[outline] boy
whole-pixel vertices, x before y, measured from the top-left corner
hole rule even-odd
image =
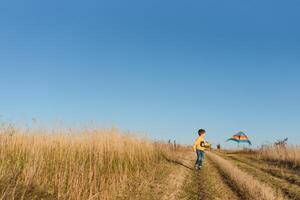
[[[204,140],[206,133],[207,132],[203,129],[200,129],[198,132],[199,137],[196,140],[194,144],[193,149],[196,153],[197,155],[197,159],[195,165],[195,169],[199,170],[200,169],[201,169],[203,164],[205,153],[205,149],[209,144]]]

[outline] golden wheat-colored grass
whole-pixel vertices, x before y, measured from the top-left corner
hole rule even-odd
[[[42,133],[38,131],[23,131],[17,130],[7,132],[2,130],[0,134],[0,199],[112,199],[116,199],[132,187],[131,181],[136,180],[143,181],[143,175],[145,171],[148,171],[163,160],[165,156],[169,156],[170,148],[166,145],[152,142],[146,139],[127,134],[120,134],[114,129],[104,130],[83,131],[79,134],[67,133],[55,134],[45,131]]]
[[[266,146],[262,148],[258,151],[259,155],[259,157],[266,160],[284,163],[288,164],[294,167],[299,167],[300,165],[300,147],[298,146],[283,146],[277,145],[279,146],[273,145],[271,146]]]
[[[249,199],[258,200],[279,200],[284,199],[281,195],[272,189],[272,188],[265,184],[260,182],[250,175],[245,172],[241,171],[238,167],[234,165],[230,162],[213,153],[209,152],[207,152],[208,155],[211,160],[215,163],[225,176],[227,176],[230,180],[234,182],[234,183],[245,197],[245,198]]]

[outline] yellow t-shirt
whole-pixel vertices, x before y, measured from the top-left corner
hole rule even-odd
[[[193,150],[196,151],[196,149],[203,151],[205,151],[205,150],[208,145],[209,144],[205,141],[203,136],[199,136],[196,140],[193,147]]]

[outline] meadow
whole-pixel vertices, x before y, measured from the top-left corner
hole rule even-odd
[[[85,130],[64,132],[44,130],[23,130],[12,128],[1,130],[0,137],[0,199],[117,199],[129,197],[132,192],[138,192],[138,188],[146,184],[153,177],[149,175],[159,169],[165,160],[172,157],[172,149],[169,145],[158,142],[154,142],[147,139],[130,134],[131,133],[121,134],[115,129]]]
[[[188,200],[201,199],[244,200],[296,200],[300,199],[299,147],[286,145],[282,146],[274,145],[264,146],[258,149],[232,150],[207,150],[204,167],[199,172],[193,168],[195,158],[195,154],[189,146],[183,146],[151,140],[146,137],[139,136],[130,132],[122,133],[115,129],[49,129],[18,129],[11,126],[0,129],[0,199],[7,200],[13,199],[78,200],[113,200],[117,199],[146,200],[175,200],[179,199]]]
[[[288,165],[293,168],[299,168],[300,166],[300,147],[298,146],[291,146],[293,145],[287,146],[274,145],[270,145],[268,146],[264,146],[257,152],[260,158],[267,161],[271,161],[276,163],[276,162],[281,164]]]

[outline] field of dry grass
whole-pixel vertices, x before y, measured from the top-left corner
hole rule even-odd
[[[263,145],[261,148],[257,149],[253,149],[233,150],[225,150],[222,152],[228,153],[239,154],[247,156],[252,156],[257,158],[261,160],[273,162],[275,164],[281,165],[285,165],[288,167],[295,168],[299,168],[300,166],[300,146],[290,145]]]
[[[79,133],[52,133],[45,131],[24,131],[15,129],[12,131],[3,130],[0,134],[0,198],[3,199],[107,199],[119,199],[128,196],[132,191],[136,190],[152,178],[147,176],[159,168],[161,162],[165,162],[165,158],[171,156],[172,152],[168,145],[154,142],[128,134],[119,134],[115,129],[103,130],[83,130]]]
[[[195,158],[195,154],[190,148],[179,146],[175,149],[173,145],[157,142],[128,133],[120,133],[115,129],[92,129],[51,131],[46,129],[17,129],[9,127],[0,130],[0,199],[46,199],[71,200],[102,199],[113,200],[117,199],[146,200],[175,200],[180,199],[187,200],[200,199],[211,200],[236,200],[240,199],[247,200],[278,200],[282,199],[295,200],[300,200],[299,147],[281,147],[271,146],[256,150],[234,151],[207,151],[203,170],[197,171],[193,168]]]
[[[258,154],[260,158],[268,161],[279,162],[282,164],[287,164],[291,166],[292,167],[300,167],[300,147],[298,146],[277,146],[271,145],[273,146],[266,146],[261,148],[258,152],[260,154]]]

